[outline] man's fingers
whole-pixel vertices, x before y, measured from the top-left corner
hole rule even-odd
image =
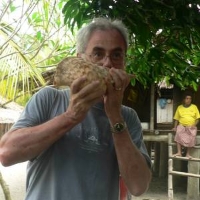
[[[87,79],[86,76],[84,76],[82,77],[77,79],[73,81],[73,82],[70,87],[71,89],[71,93],[75,94],[75,93],[79,92]]]
[[[113,80],[113,85],[114,89],[118,91],[119,90],[125,89],[128,85],[130,81],[131,78],[135,78],[137,76],[133,74],[127,74],[124,70],[112,68],[110,70],[110,74]]]
[[[71,94],[73,99],[75,98],[77,103],[78,102],[82,102],[84,104],[93,104],[93,101],[96,101],[96,99],[99,99],[104,95],[105,91],[105,87],[102,87],[102,86],[98,80],[94,81],[83,86],[82,81],[83,81],[84,84],[84,80],[79,80],[77,82],[73,82],[71,90]]]

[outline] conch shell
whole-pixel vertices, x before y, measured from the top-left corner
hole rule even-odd
[[[70,87],[72,83],[75,79],[79,78],[85,75],[87,78],[82,87],[83,87],[88,84],[95,80],[99,80],[101,85],[102,85],[102,87],[106,92],[106,84],[105,80],[109,75],[108,69],[104,67],[98,65],[85,60],[83,58],[77,57],[67,57],[62,60],[57,66],[56,71],[54,77],[54,85],[57,87],[69,86]]]

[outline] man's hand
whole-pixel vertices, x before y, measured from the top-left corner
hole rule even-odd
[[[107,83],[107,92],[104,96],[104,100],[105,110],[107,114],[108,118],[121,115],[121,108],[124,92],[125,89],[128,85],[130,81],[130,77],[124,70],[112,68],[109,71],[112,81],[108,80]]]
[[[90,83],[84,87],[82,87],[87,78],[87,77],[84,76],[84,77],[77,79],[72,83],[71,88],[70,102],[66,112],[67,116],[74,120],[77,123],[81,122],[84,118],[91,106],[100,101],[101,101],[105,91],[101,86],[100,82],[98,80]]]

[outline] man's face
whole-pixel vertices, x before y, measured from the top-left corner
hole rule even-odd
[[[125,65],[125,60],[126,46],[125,42],[123,38],[119,32],[115,30],[97,30],[92,33],[86,48],[84,55],[85,54],[86,59],[94,63],[96,63],[102,66],[110,68],[112,67],[120,69],[123,69]]]

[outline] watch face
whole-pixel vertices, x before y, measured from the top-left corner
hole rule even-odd
[[[112,128],[111,126],[111,131],[114,133],[120,133],[124,131],[127,127],[126,122],[119,122],[121,123],[116,123]]]
[[[122,123],[119,123],[115,124],[115,128],[118,132],[119,131],[123,130],[124,126]]]

